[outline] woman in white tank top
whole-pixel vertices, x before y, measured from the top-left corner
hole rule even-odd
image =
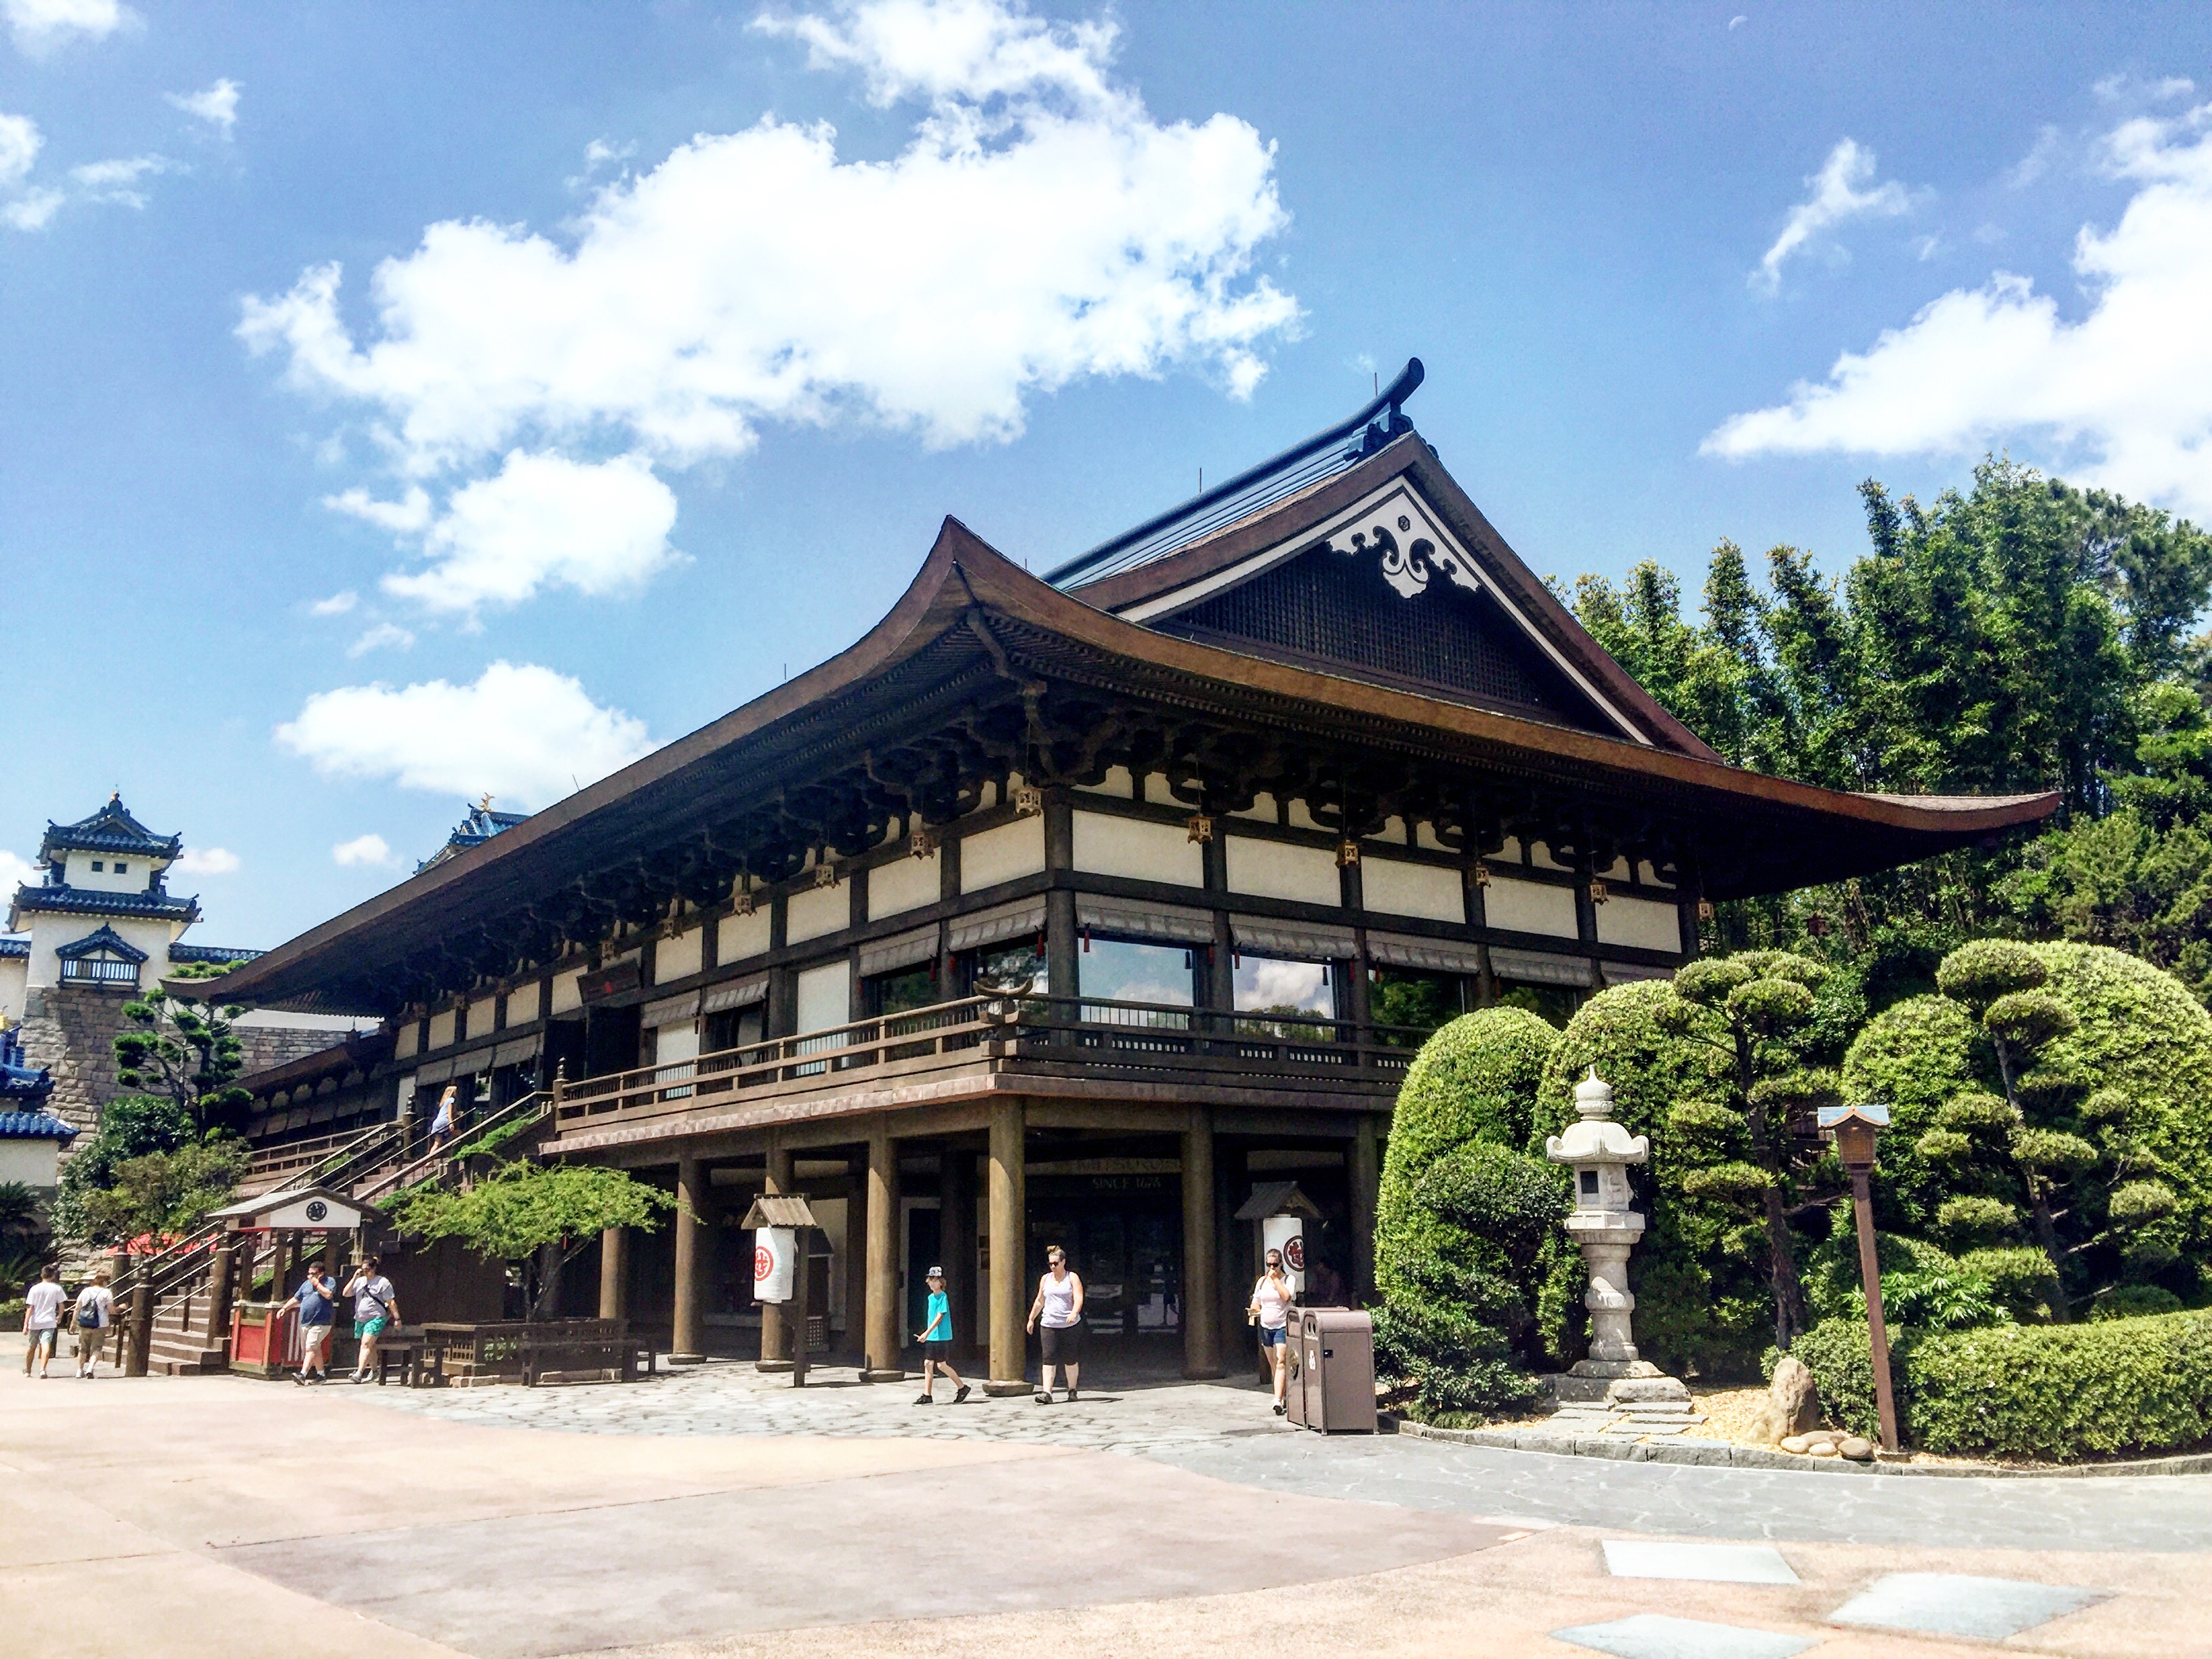
[[[1292,1292],[1285,1273],[1281,1250],[1272,1248],[1266,1252],[1264,1273],[1255,1283],[1247,1318],[1256,1326],[1261,1353],[1272,1369],[1274,1414],[1284,1415],[1287,1374],[1287,1337]]]
[[[1042,1358],[1041,1382],[1036,1397],[1037,1403],[1049,1405],[1054,1368],[1065,1371],[1066,1401],[1074,1401],[1078,1393],[1085,1292],[1080,1277],[1067,1270],[1065,1251],[1054,1245],[1047,1253],[1048,1271],[1042,1276],[1026,1327],[1031,1332],[1040,1331]]]

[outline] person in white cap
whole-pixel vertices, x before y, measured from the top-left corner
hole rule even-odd
[[[959,1404],[966,1400],[971,1389],[959,1376],[949,1359],[952,1341],[952,1328],[942,1267],[932,1266],[927,1275],[928,1291],[926,1328],[915,1337],[923,1351],[924,1389],[915,1405],[933,1404],[933,1371],[940,1370],[957,1387],[953,1403]]]

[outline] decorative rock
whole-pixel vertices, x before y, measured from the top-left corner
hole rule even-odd
[[[1789,1453],[1801,1455],[1808,1451],[1811,1443],[1808,1437],[1803,1434],[1791,1434],[1781,1439],[1779,1443],[1782,1450]]]
[[[1784,1354],[1778,1363],[1767,1396],[1752,1431],[1762,1444],[1778,1444],[1788,1437],[1808,1433],[1819,1426],[1820,1414],[1815,1384],[1809,1370],[1794,1358]]]
[[[1839,1454],[1844,1457],[1857,1461],[1867,1461],[1872,1458],[1875,1449],[1872,1443],[1863,1437],[1854,1436],[1844,1438],[1838,1445]]]
[[[1808,1449],[1808,1455],[1817,1458],[1820,1457],[1832,1458],[1838,1455],[1838,1449],[1834,1442],[1823,1440],[1812,1443]]]

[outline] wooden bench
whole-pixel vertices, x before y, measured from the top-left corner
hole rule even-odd
[[[626,1382],[653,1371],[654,1362],[653,1350],[626,1333],[590,1333],[565,1331],[557,1327],[539,1327],[525,1331],[522,1342],[522,1379],[526,1386],[535,1386],[547,1372],[613,1371],[616,1381]]]
[[[649,1337],[628,1328],[628,1322],[590,1319],[544,1322],[502,1322],[482,1324],[432,1323],[422,1328],[422,1341],[437,1384],[516,1380],[532,1387],[548,1374],[611,1370],[617,1381],[627,1381],[653,1372],[656,1357]]]

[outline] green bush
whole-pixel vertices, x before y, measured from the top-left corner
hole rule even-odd
[[[2154,1455],[2189,1449],[2212,1439],[2212,1311],[2197,1310],[2062,1326],[2008,1325],[1936,1334],[1897,1333],[1892,1363],[1903,1439],[1911,1446],[1944,1455],[2071,1462],[2091,1456]],[[1855,1431],[1872,1436],[1877,1426],[1867,1332],[1863,1323],[1836,1318],[1802,1337],[1791,1352],[1811,1370],[1831,1419]]]
[[[1616,1116],[1630,1132],[1651,1137],[1651,1162],[1631,1173],[1648,1228],[1630,1261],[1638,1345],[1645,1356],[1672,1373],[1708,1377],[1755,1375],[1759,1355],[1773,1340],[1765,1243],[1758,1225],[1743,1221],[1741,1194],[1765,1180],[1765,1173],[1748,1163],[1741,1115],[1721,1104],[1730,1086],[1723,1057],[1674,1025],[1683,1006],[1667,981],[1646,981],[1612,987],[1589,1000],[1567,1025],[1546,1069],[1530,1151],[1574,1119],[1572,1089],[1593,1066],[1613,1091]],[[1698,1000],[1723,1001],[1752,980],[1744,957],[1694,963],[1681,971]],[[1577,1280],[1573,1293],[1543,1298],[1547,1341],[1565,1358],[1577,1352],[1586,1328]],[[1688,1018],[1718,1022],[1719,1015],[1698,1008]]]
[[[1546,1058],[1559,1037],[1555,1028],[1522,1009],[1494,1008],[1460,1018],[1431,1036],[1415,1059],[1400,1093],[1382,1174],[1376,1233],[1376,1279],[1383,1300],[1376,1319],[1377,1361],[1385,1373],[1413,1383],[1424,1415],[1483,1412],[1527,1402],[1535,1392],[1523,1362],[1536,1353],[1537,1300],[1562,1248],[1557,1221],[1566,1207],[1562,1172],[1522,1152]]]
[[[1942,995],[1910,999],[1875,1017],[1851,1045],[1842,1072],[1845,1097],[1890,1104],[1893,1127],[1883,1139],[1875,1188],[1877,1222],[1883,1229],[2019,1250],[2029,1245],[2027,1193],[2000,1158],[1975,1150],[1984,1143],[2062,1184],[2060,1237],[2073,1295],[2093,1296],[2116,1285],[2157,1285],[2186,1302],[2199,1296],[2198,1266],[2212,1256],[2212,1018],[2178,980],[2141,960],[2099,946],[1984,941],[1954,952],[1941,969],[1948,986],[1997,1010],[2032,996],[2035,1020],[2051,1024],[2047,1001],[2073,1024],[2049,1040],[2018,1085],[2031,1121],[2007,1132],[1990,1093],[1998,1081],[1990,1041],[1964,1003]],[[2050,1301],[2057,1285],[2049,1275],[2036,1300]]]

